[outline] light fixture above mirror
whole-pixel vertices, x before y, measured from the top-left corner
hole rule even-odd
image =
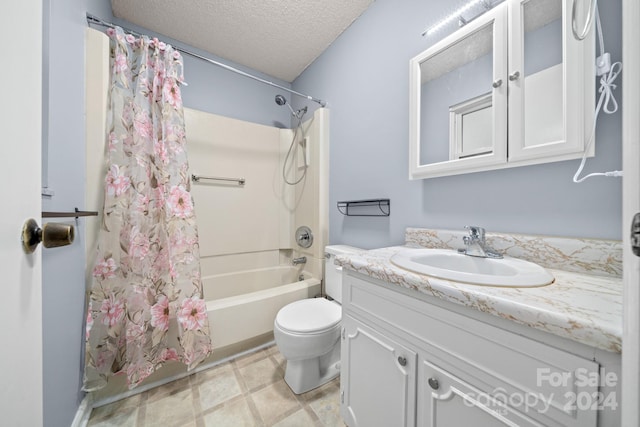
[[[420,34],[423,36],[430,36],[435,34],[453,22],[457,22],[460,27],[474,20],[484,13],[490,10],[498,4],[505,0],[471,0],[466,3],[427,28]]]

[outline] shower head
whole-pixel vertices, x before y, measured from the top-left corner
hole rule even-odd
[[[307,111],[307,107],[306,106],[300,110],[294,111],[283,95],[279,94],[275,96],[275,100],[276,104],[281,105],[279,106],[285,105],[288,107],[291,112],[292,115],[300,120],[301,120],[304,115]]]
[[[284,96],[280,95],[276,95],[275,98],[275,100],[276,104],[281,106],[286,104],[287,102],[286,98]]]

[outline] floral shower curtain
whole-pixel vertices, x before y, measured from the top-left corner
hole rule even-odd
[[[192,200],[190,193],[182,101],[179,84],[183,83],[182,58],[179,52],[156,39],[140,38],[125,34],[120,27],[107,32],[111,40],[110,57],[111,70],[107,160],[108,171],[105,181],[104,208],[88,306],[86,333],[86,363],[84,387],[87,392],[104,386],[109,375],[125,374],[129,387],[133,388],[167,361],[181,361],[191,369],[211,353],[211,343],[205,302],[202,295],[198,238]]]

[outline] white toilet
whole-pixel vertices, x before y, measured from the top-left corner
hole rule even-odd
[[[325,292],[333,301],[323,298],[312,298],[292,302],[278,311],[274,324],[274,336],[278,349],[286,360],[285,381],[294,393],[300,394],[320,386],[338,376],[340,367],[340,337],[342,290],[342,268],[334,264],[335,255],[354,253],[362,250],[353,247],[342,245],[326,246],[325,251],[328,255],[325,260]]]

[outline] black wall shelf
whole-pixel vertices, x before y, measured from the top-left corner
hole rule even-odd
[[[338,200],[337,205],[338,210],[344,215],[349,216],[390,216],[390,199],[369,199],[367,200],[339,201]]]

